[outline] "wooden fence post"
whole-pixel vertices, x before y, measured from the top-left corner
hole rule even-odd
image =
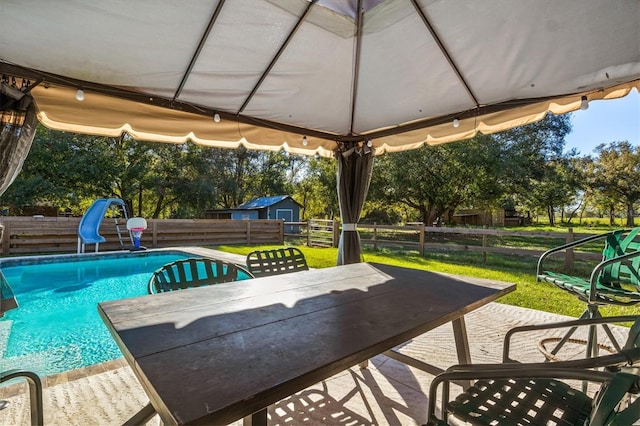
[[[373,229],[373,249],[376,250],[377,250],[377,226],[376,228],[377,223],[375,221],[373,224],[374,228]]]
[[[279,228],[280,242],[281,245],[284,245],[284,227],[285,221],[283,220],[281,220],[279,224]]]
[[[250,220],[246,220],[246,242],[249,246],[251,243],[251,227]],[[280,234],[281,236],[281,233]]]
[[[307,247],[310,247],[310,237],[311,223],[311,219],[308,219],[307,224],[307,244],[306,242]]]
[[[421,257],[423,257],[425,252],[425,227],[424,222],[420,224],[419,245],[419,253]]]
[[[157,221],[153,221],[152,224],[152,248],[157,248],[158,246],[158,223]]]
[[[482,247],[485,248],[487,247],[487,234],[483,232],[482,237]],[[488,252],[484,251],[482,253],[483,260],[483,264],[486,264],[487,258],[487,253]],[[483,230],[486,230],[486,225],[483,225]]]
[[[570,248],[565,251],[565,266],[568,271],[572,271],[573,270],[574,262],[574,252],[573,248]],[[566,243],[570,243],[574,241],[574,235],[573,228],[568,228],[568,230],[566,238]]]
[[[337,248],[339,244],[340,232],[340,223],[336,220],[334,218],[333,223],[333,228],[332,247]]]

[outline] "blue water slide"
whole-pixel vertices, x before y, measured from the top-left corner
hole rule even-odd
[[[116,198],[110,198],[106,199],[96,199],[85,213],[80,222],[78,230],[79,246],[78,248],[80,253],[80,242],[84,247],[84,244],[97,244],[107,241],[104,237],[99,234],[99,229],[105,214],[111,205],[121,205],[124,209],[124,204],[123,200]]]

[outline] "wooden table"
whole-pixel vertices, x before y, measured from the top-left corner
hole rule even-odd
[[[225,424],[240,419],[266,422],[266,407],[312,385],[450,321],[458,325],[457,339],[459,355],[463,361],[469,359],[463,315],[515,289],[513,284],[383,265],[360,263],[128,299],[99,303],[98,310],[164,424]]]

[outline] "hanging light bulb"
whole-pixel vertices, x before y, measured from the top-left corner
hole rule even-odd
[[[308,145],[308,141],[306,136],[303,136],[302,141],[303,146],[307,146]]]
[[[458,128],[460,124],[459,119],[455,118],[452,123],[454,128]]]
[[[367,140],[367,144],[366,142],[367,147],[370,147],[368,148],[372,147],[373,144],[371,140]]]
[[[76,93],[75,97],[78,101],[82,101],[85,99],[85,95],[83,90],[82,89],[78,89]]]
[[[213,118],[214,120],[214,122],[219,123],[221,120],[221,118],[219,114],[217,113],[215,113]]]
[[[581,102],[580,109],[583,110],[587,110],[589,107],[589,103],[586,95],[581,97]]]

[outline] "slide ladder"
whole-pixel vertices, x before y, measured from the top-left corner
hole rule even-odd
[[[128,218],[126,208],[123,200],[116,198],[109,198],[107,199],[96,199],[85,213],[80,222],[78,230],[78,244],[77,253],[85,253],[85,244],[95,244],[95,252],[98,252],[100,243],[107,241],[98,231],[105,215],[110,208],[116,208],[120,209],[121,214],[127,222]],[[121,230],[117,215],[116,214],[115,221],[116,230],[121,248],[124,248],[123,231]],[[132,241],[131,234],[128,238]]]

